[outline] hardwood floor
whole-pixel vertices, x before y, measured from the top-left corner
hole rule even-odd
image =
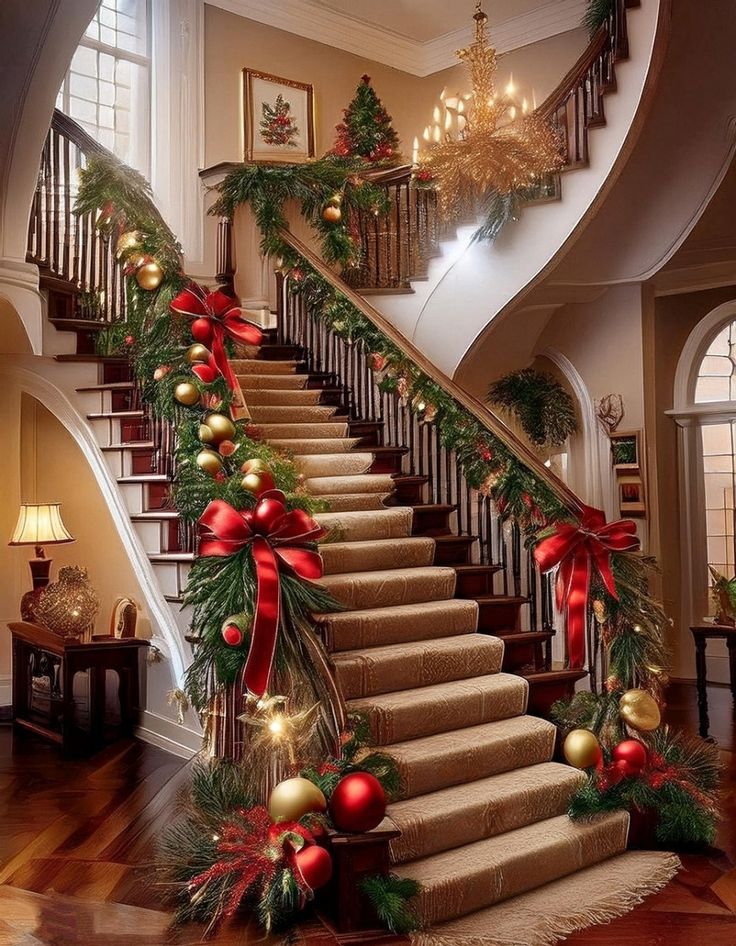
[[[192,926],[172,936],[168,931],[169,916],[164,905],[165,890],[152,869],[151,854],[157,832],[169,818],[187,774],[186,764],[161,750],[132,740],[116,744],[89,760],[60,761],[56,748],[26,734],[15,736],[10,725],[0,723],[0,946],[159,946],[167,942],[183,946],[200,942],[202,930]],[[719,831],[718,848],[704,855],[682,857],[684,869],[668,887],[630,914],[610,924],[579,933],[565,941],[572,946],[700,946],[734,946],[736,942],[736,716],[728,688],[712,687],[709,691],[712,731],[724,752],[724,820]],[[667,721],[695,730],[697,721],[694,686],[679,684],[670,687]],[[238,921],[210,941],[225,946],[265,941],[259,932]],[[335,937],[314,919],[303,928],[304,946],[335,946]]]

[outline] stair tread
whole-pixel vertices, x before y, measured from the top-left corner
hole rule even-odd
[[[131,381],[120,381],[118,382],[111,382],[95,385],[80,387],[75,390],[79,393],[82,393],[104,391],[108,390],[112,391],[123,390],[130,390],[134,388],[134,383]]]
[[[171,562],[184,563],[193,562],[195,558],[195,554],[192,552],[168,552],[164,553],[148,553],[149,560],[153,562]]]
[[[128,442],[118,444],[106,445],[101,446],[100,448],[103,452],[108,451],[118,451],[127,449],[132,450],[142,450],[147,449],[152,450],[156,448],[156,444],[151,441],[126,441]]]
[[[448,731],[386,745],[383,750],[395,760],[402,778],[402,794],[404,798],[420,795],[520,767],[550,761],[554,750],[557,729],[550,721],[526,715],[520,715],[502,720],[483,723],[453,731]]]
[[[136,417],[144,417],[144,412],[140,409],[135,409],[133,410],[97,412],[87,414],[87,419],[91,420],[104,419],[124,419]]]
[[[123,484],[152,482],[155,483],[167,483],[171,482],[171,478],[166,474],[161,474],[148,473],[144,474],[131,474],[117,478],[117,482]],[[125,446],[124,444],[119,446]]]
[[[585,780],[585,774],[569,766],[551,761],[515,769],[390,804],[386,814],[402,832],[401,836],[390,843],[393,862],[407,861],[486,838],[500,835],[534,821],[539,821],[566,813],[571,793]]]
[[[365,714],[371,727],[371,732],[376,743],[383,746],[440,732],[461,729],[500,719],[516,716],[525,712],[528,695],[528,684],[522,677],[500,672],[465,679],[346,701],[350,710]]]
[[[132,521],[137,521],[175,520],[179,518],[179,512],[175,510],[153,510],[129,514]]]
[[[399,865],[395,869],[399,876],[411,877],[420,883],[420,912],[425,922],[432,923],[467,914],[575,872],[625,850],[628,827],[628,813],[615,812],[586,823],[575,823],[566,815],[557,816],[464,846]]]

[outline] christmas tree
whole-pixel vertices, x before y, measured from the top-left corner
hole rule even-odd
[[[260,123],[261,137],[267,144],[277,146],[296,147],[297,143],[293,139],[300,133],[290,114],[290,103],[284,100],[283,96],[279,93],[273,106],[266,102],[262,103],[262,119]]]
[[[333,153],[340,156],[360,157],[371,162],[390,160],[398,156],[399,139],[392,125],[392,120],[372,86],[368,75],[363,75],[350,104],[344,111],[343,121],[336,126],[337,135],[333,149]]]

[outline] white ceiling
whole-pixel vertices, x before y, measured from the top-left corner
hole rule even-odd
[[[470,32],[472,27],[472,18],[475,8],[475,0],[388,0],[316,0],[312,0],[315,5],[328,8],[358,20],[422,43],[428,42],[446,34],[465,28]],[[556,5],[557,0],[486,0],[484,7],[491,26],[530,12]]]
[[[204,0],[209,4],[253,20],[344,50],[417,76],[425,76],[457,64],[455,51],[471,39],[473,31],[472,17],[476,0]],[[586,6],[586,0],[486,0],[484,5],[489,16],[491,41],[500,54],[576,28],[580,25]]]

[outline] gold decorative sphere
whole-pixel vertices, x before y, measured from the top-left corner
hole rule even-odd
[[[150,261],[140,266],[136,271],[135,276],[137,282],[140,287],[147,291],[153,291],[159,287],[163,279],[164,273],[160,266],[154,261]]]
[[[214,441],[214,436],[212,430],[205,424],[203,423],[199,425],[198,432],[198,439],[205,444],[212,444]]]
[[[138,247],[140,239],[140,235],[137,231],[127,231],[121,234],[116,243],[115,253],[118,258]]]
[[[570,732],[564,740],[563,751],[566,759],[570,765],[580,769],[585,769],[596,765],[601,757],[600,745],[596,736],[588,730],[582,729],[575,729]]]
[[[198,403],[200,396],[200,392],[196,385],[190,382],[181,382],[174,388],[174,397],[179,403],[185,406],[193,406]]]
[[[209,428],[212,433],[213,438],[211,442],[217,444],[225,440],[232,440],[236,433],[236,428],[231,419],[224,414],[218,413],[209,413],[204,420],[204,424]]]
[[[248,472],[243,478],[241,482],[243,489],[257,496],[266,491],[274,488],[275,484],[274,480],[268,469]]]
[[[207,362],[210,356],[209,350],[202,344],[198,343],[191,345],[187,351],[187,361],[191,364],[202,362]]]
[[[205,472],[211,476],[214,476],[223,470],[222,462],[218,454],[212,450],[205,448],[198,453],[196,457],[197,465]]]
[[[253,458],[244,462],[241,467],[241,471],[245,474],[260,472],[269,470],[267,463],[263,460],[259,458]]]
[[[652,731],[658,728],[661,722],[661,714],[659,706],[653,697],[646,691],[642,689],[632,689],[625,692],[622,696],[619,703],[619,713],[626,724],[637,731],[646,732]]]
[[[339,206],[336,206],[332,204],[328,204],[322,211],[322,217],[324,221],[333,224],[339,223],[342,218],[342,212]]]
[[[303,777],[294,777],[281,782],[275,786],[270,795],[268,807],[272,819],[277,822],[288,821],[297,821],[306,814],[310,812],[324,812],[327,806],[324,794],[314,783]]]

